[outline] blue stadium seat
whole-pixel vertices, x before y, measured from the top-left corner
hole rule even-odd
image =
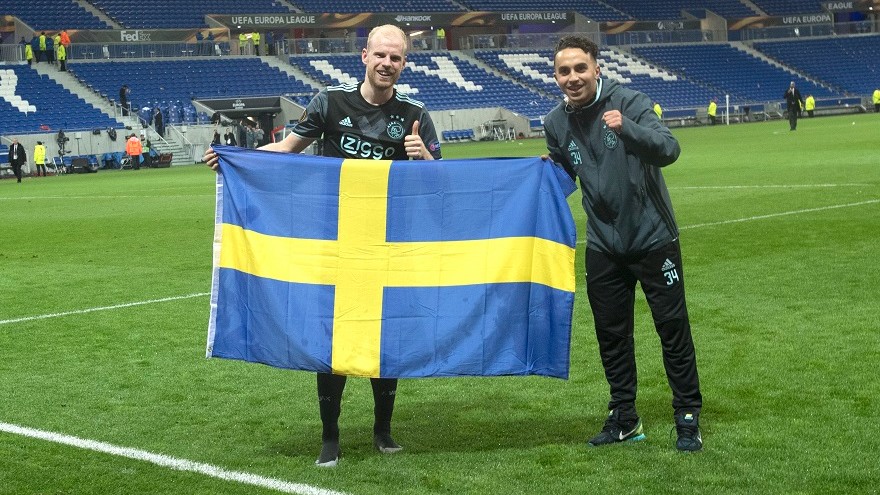
[[[16,0],[0,0],[0,13],[7,14],[13,14],[38,33],[42,31],[57,31],[63,29],[90,29],[94,30],[109,29],[110,27],[93,14],[75,2],[54,1],[50,3]]]
[[[880,61],[877,56],[880,51],[880,35],[843,37],[755,43],[754,47],[768,56],[813,78],[827,83],[842,92],[857,94],[871,94],[877,86],[880,73]],[[805,97],[804,89],[800,90]]]
[[[50,78],[42,76],[29,66],[17,65],[0,66],[0,80],[4,80],[3,91],[9,92],[10,100],[0,99],[0,134],[45,132],[62,130],[69,131],[91,130],[97,127],[123,127],[99,110],[93,107]]]
[[[715,90],[713,95],[723,99],[725,94],[730,95],[732,104],[742,104],[751,102],[780,101],[783,93],[791,80],[795,80],[803,94],[811,93],[817,97],[831,97],[837,95],[835,91],[822,87],[802,77],[792,74],[784,69],[727,44],[701,44],[699,45],[647,46],[633,47],[633,53],[687,77],[692,80]],[[708,105],[708,98],[701,105]]]
[[[140,0],[92,0],[91,3],[111,18],[127,28],[144,29],[192,28],[207,27],[205,20],[206,15],[213,14],[291,13],[289,9],[279,2],[272,0],[251,0],[244,2],[237,0],[213,0],[206,2],[199,0],[182,0],[165,3],[161,8],[147,7]]]
[[[430,110],[449,110],[474,107],[474,101],[485,107],[503,107],[525,115],[540,116],[546,114],[558,102],[534,90],[530,90],[491,73],[469,62],[446,52],[440,53],[422,52],[408,54],[408,62],[398,83],[398,88],[413,98],[424,103]],[[315,79],[334,84],[354,81],[363,75],[363,64],[359,55],[323,55],[319,56],[291,57],[290,61]]]
[[[705,17],[704,11],[709,10],[722,17],[730,19],[738,19],[755,16],[756,12],[737,0],[654,0],[647,2],[640,0],[604,0],[605,4],[638,19],[655,21],[662,20],[673,20],[682,18],[682,11],[687,11],[692,15]]]
[[[102,93],[109,95],[117,95],[122,81],[126,81],[130,88],[132,101],[151,102],[144,106],[151,108],[159,107],[166,124],[179,123],[186,120],[185,112],[192,98],[218,98],[234,96],[260,96],[286,94],[304,95],[308,100],[316,93],[312,87],[255,58],[206,58],[208,59],[90,62],[78,61],[69,63],[69,70]],[[221,73],[225,77],[216,77]]]

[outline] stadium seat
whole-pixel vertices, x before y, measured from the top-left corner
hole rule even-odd
[[[0,69],[0,125],[0,134],[38,132],[46,129],[71,131],[76,130],[90,130],[94,128],[122,127],[119,123],[96,108],[90,105],[50,78],[41,76],[33,67],[18,65],[8,65]]]

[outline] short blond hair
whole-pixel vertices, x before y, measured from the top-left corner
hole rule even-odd
[[[397,26],[390,24],[385,24],[373,28],[369,33],[367,39],[366,48],[368,51],[375,36],[382,34],[388,34],[389,32],[400,36],[403,46],[403,55],[405,56],[408,51],[409,45],[409,38],[403,30]]]

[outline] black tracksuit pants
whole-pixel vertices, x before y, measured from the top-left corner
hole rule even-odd
[[[680,247],[677,240],[660,248],[641,255],[628,257],[614,256],[588,248],[586,253],[587,291],[594,318],[601,359],[610,389],[609,410],[619,408],[623,418],[636,416],[635,404],[637,387],[637,378],[634,343],[634,307],[636,282],[640,283],[652,312],[654,323],[662,345],[663,360],[668,381],[673,393],[672,405],[677,415],[685,411],[699,413],[702,406],[695,352],[686,305]]]

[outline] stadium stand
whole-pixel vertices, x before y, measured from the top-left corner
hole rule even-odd
[[[50,31],[55,31],[63,29],[106,29],[110,27],[93,14],[84,8],[74,0],[0,0],[0,14],[8,14],[13,13],[38,33],[43,30]]]
[[[633,53],[660,66],[675,74],[685,75],[690,79],[718,91],[713,94],[719,98],[726,94],[730,94],[732,103],[739,104],[760,101],[780,101],[785,90],[792,80],[796,82],[802,94],[812,93],[816,98],[837,96],[836,92],[821,86],[798,75],[727,44],[703,44],[699,45],[649,46],[633,47]]]
[[[30,67],[14,65],[0,69],[0,134],[44,132],[48,130],[91,130],[96,128],[123,127],[118,122],[90,105],[50,78],[42,76]]]
[[[743,18],[758,15],[758,13],[748,7],[744,3],[737,0],[655,0],[648,2],[641,0],[605,0],[605,3],[635,18],[642,20],[671,20],[683,18],[682,11],[687,11],[692,14],[702,14],[706,9],[726,18]]]
[[[392,12],[453,12],[466,10],[450,0],[364,0],[357,2],[353,2],[342,0],[296,0],[294,3],[305,12],[330,13]]]
[[[869,94],[876,88],[880,77],[880,35],[843,37],[789,41],[755,43],[754,47],[780,63],[794,68],[812,78],[826,82],[840,91],[852,94]]]
[[[200,0],[151,0],[148,7],[140,0],[91,0],[91,3],[112,19],[127,28],[145,29],[190,28],[207,27],[205,15],[213,14],[291,13],[290,9],[279,2],[272,0],[212,0],[208,2]]]
[[[607,21],[616,21],[630,20],[634,18],[609,5],[609,2],[602,2],[591,0],[559,0],[553,4],[553,10],[576,11],[593,20],[602,22]],[[548,8],[532,0],[469,0],[460,2],[475,11],[502,11],[519,10],[528,11],[543,10]]]
[[[825,12],[820,0],[560,0],[551,5],[530,0],[372,0],[352,3],[339,0],[213,0],[205,3],[199,0],[0,0],[0,14],[16,16],[22,23],[7,18],[7,30],[30,36],[30,28],[52,32],[62,29],[187,29],[169,42],[161,35],[153,42],[75,42],[68,52],[71,79],[47,65],[38,71],[23,65],[14,40],[6,37],[0,52],[8,66],[0,66],[0,135],[94,130],[138,125],[135,118],[115,120],[95,108],[113,103],[123,82],[130,86],[134,114],[147,122],[159,108],[167,125],[209,123],[209,115],[197,113],[192,99],[222,99],[285,95],[304,107],[319,86],[361,80],[365,71],[357,51],[369,27],[349,26],[355,33],[340,34],[341,27],[326,27],[331,38],[317,38],[321,28],[279,28],[293,49],[281,56],[295,68],[276,69],[280,62],[238,54],[235,26],[231,45],[222,34],[214,46],[191,40],[195,30],[206,28],[206,15],[254,14],[395,12],[399,13],[489,11],[500,12],[575,11],[592,20],[619,24],[599,27],[602,44],[600,59],[603,75],[643,92],[662,105],[667,122],[696,123],[711,98],[730,95],[732,107],[747,105],[767,119],[780,116],[781,93],[793,79],[804,95],[813,94],[822,110],[859,111],[877,83],[880,35],[859,35],[877,28],[869,22],[846,27],[837,13],[831,22],[799,27],[788,23],[729,30],[724,36],[711,36],[720,28],[653,30],[660,20],[703,19],[710,11],[731,20],[760,15],[786,16]],[[412,34],[414,44],[398,86],[445,120],[439,129],[445,142],[498,138],[494,122],[515,121],[516,130],[540,134],[543,117],[561,98],[552,73],[552,45],[570,30],[534,25],[515,27],[504,23],[483,28],[448,26],[447,41],[463,51],[437,50],[432,31]],[[214,132],[211,125],[193,126],[184,135],[176,128],[176,139],[190,144],[181,154],[192,154]],[[91,166],[120,167],[120,160],[110,153],[123,141],[108,133],[96,158],[87,157]],[[281,116],[254,115],[266,129],[278,127],[299,116],[299,109],[284,108]],[[510,110],[497,117],[490,115],[498,107]],[[512,124],[503,124],[503,135],[509,138]],[[91,105],[64,88],[79,92]],[[230,117],[215,114],[222,123]],[[155,139],[156,146],[172,146]]]
[[[196,114],[190,100],[200,98],[223,98],[253,96],[276,96],[284,94],[315,94],[313,88],[256,58],[194,58],[185,60],[146,61],[76,62],[69,65],[70,70],[82,83],[115,102],[122,82],[126,82],[131,90],[132,107],[139,110],[145,106],[152,108],[159,105],[166,124],[191,123],[196,122]]]
[[[409,54],[407,64],[397,86],[411,96],[423,102],[432,110],[450,110],[466,108],[503,107],[525,116],[532,117],[544,116],[556,104],[556,100],[500,77],[449,53],[422,52]],[[323,84],[351,83],[363,77],[364,68],[360,57],[355,55],[326,55],[328,56],[291,57],[290,62]]]
[[[643,92],[656,101],[662,102],[664,108],[699,106],[705,104],[713,94],[711,90],[639,60],[624,52],[611,48],[605,48],[600,51],[599,61],[604,77],[616,80],[632,88]],[[510,52],[504,51],[475,51],[475,57],[496,69],[511,76],[524,84],[530,85],[550,95],[556,95],[559,91],[553,76],[553,52],[549,49],[542,50]]]
[[[793,15],[804,14],[818,13],[823,11],[821,1],[789,0],[756,0],[752,2],[768,15],[773,16]]]

